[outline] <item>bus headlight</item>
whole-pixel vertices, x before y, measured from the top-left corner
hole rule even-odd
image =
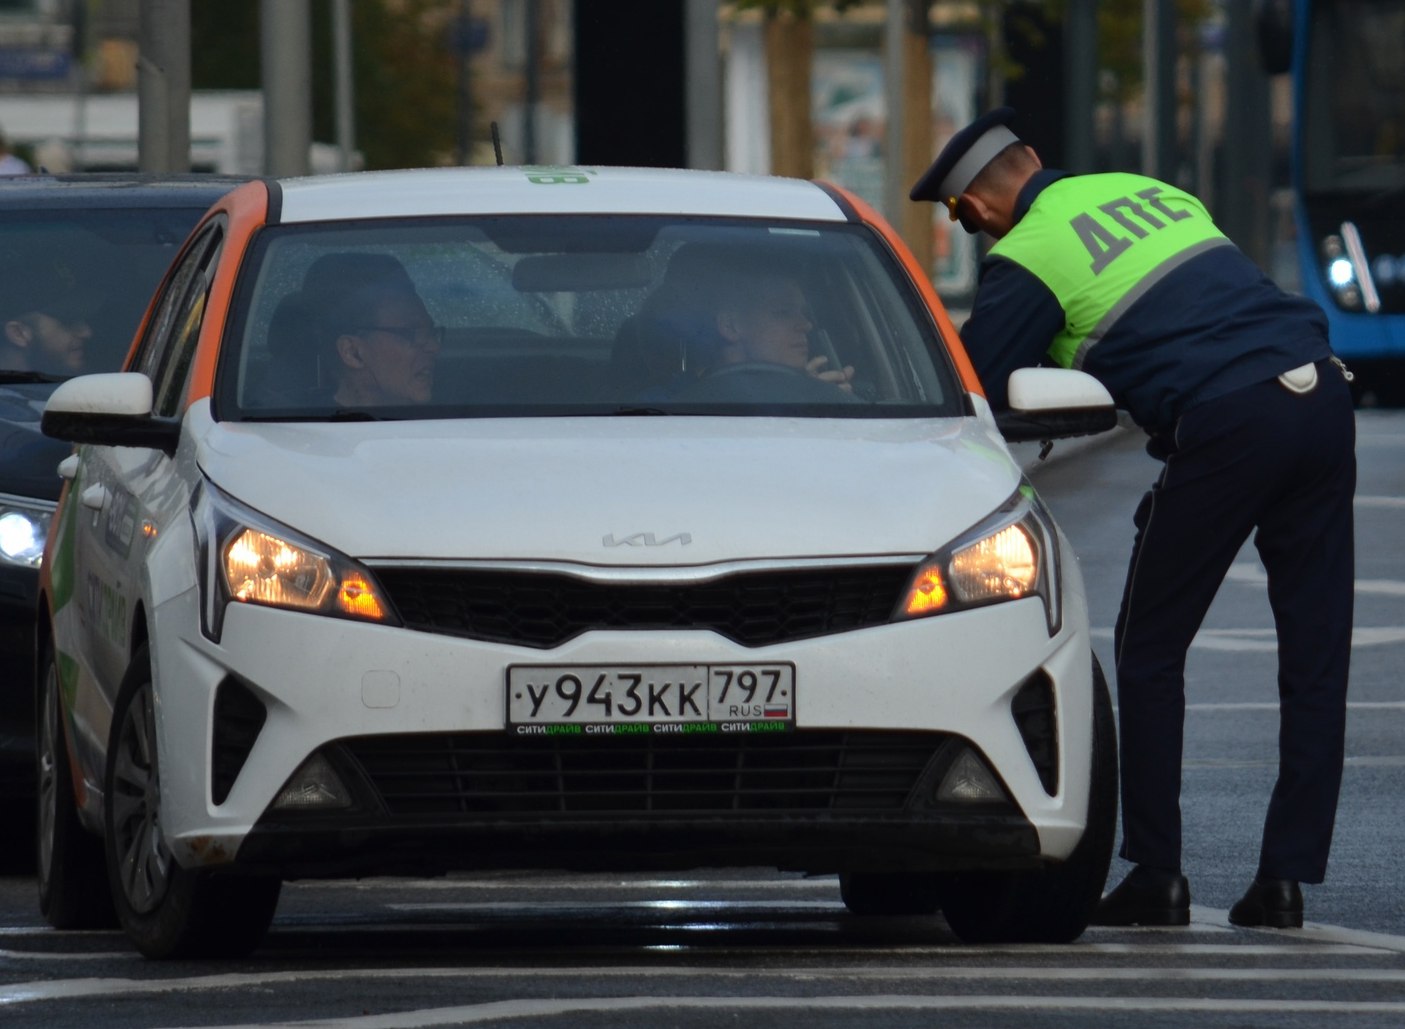
[[[1325,281],[1336,303],[1344,310],[1374,312],[1379,311],[1380,301],[1357,226],[1351,222],[1343,222],[1338,234],[1331,234],[1323,238],[1320,248],[1320,254]]]

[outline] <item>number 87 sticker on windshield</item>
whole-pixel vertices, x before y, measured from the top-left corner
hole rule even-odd
[[[787,663],[760,663],[756,664],[615,666],[582,665],[512,666],[507,669],[507,720],[509,728],[520,734],[554,733],[619,735],[627,733],[672,732],[782,732],[794,727],[796,704],[795,666]]]

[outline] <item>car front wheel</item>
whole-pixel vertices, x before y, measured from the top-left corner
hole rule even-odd
[[[965,943],[1024,942],[1069,942],[1081,935],[1087,926],[1105,884],[1115,838],[1117,801],[1117,743],[1111,700],[1101,668],[1093,658],[1093,749],[1086,828],[1082,838],[1067,860],[1032,871],[954,873],[944,881],[941,908],[953,932]]]
[[[181,868],[165,843],[160,817],[160,762],[156,742],[154,696],[148,651],[143,646],[135,656],[117,699],[107,760],[104,811],[108,878],[120,922],[135,946],[147,957],[239,957],[253,950],[263,938],[275,912],[281,884],[277,878],[243,877]]]

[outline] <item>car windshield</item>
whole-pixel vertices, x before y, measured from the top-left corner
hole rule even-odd
[[[932,318],[896,262],[870,230],[856,225],[581,215],[472,218],[280,227],[264,232],[246,260],[215,386],[218,417],[239,420],[641,414],[776,414],[827,417],[927,417],[962,413],[961,392]]]
[[[34,378],[57,380],[83,373],[115,371],[122,366],[147,305],[185,236],[204,211],[204,205],[192,209],[72,208],[45,210],[5,210],[0,225],[0,320],[6,336],[0,348],[0,381]]]

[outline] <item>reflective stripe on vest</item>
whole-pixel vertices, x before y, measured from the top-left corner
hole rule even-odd
[[[1065,177],[1045,187],[1013,231],[993,246],[991,255],[1014,261],[1039,278],[1053,293],[1065,314],[1065,325],[1048,350],[1060,367],[1082,368],[1089,351],[1112,330],[1118,320],[1135,301],[1186,260],[1217,246],[1233,245],[1215,226],[1200,200],[1168,184],[1147,177],[1121,173]]]

